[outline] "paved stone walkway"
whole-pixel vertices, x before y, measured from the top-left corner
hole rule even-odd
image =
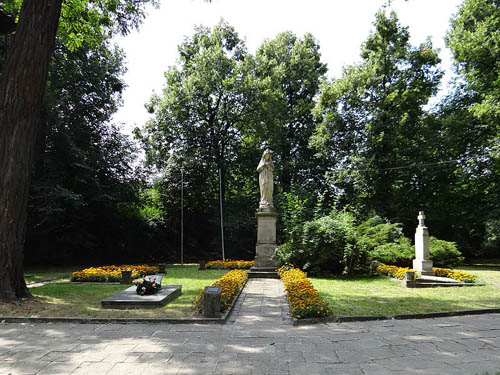
[[[155,374],[270,374],[306,375],[327,374],[404,374],[496,374],[500,369],[500,314],[418,320],[379,321],[292,327],[288,319],[283,318],[287,308],[283,304],[281,283],[277,280],[249,280],[240,298],[243,302],[227,325],[163,324],[0,324],[0,374],[124,374],[128,375]]]

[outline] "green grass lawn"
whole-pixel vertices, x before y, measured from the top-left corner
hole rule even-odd
[[[496,265],[483,265],[465,266],[461,266],[460,269],[466,272],[474,274],[477,276],[480,282],[495,284],[499,284],[497,285],[500,286],[500,264]]]
[[[162,279],[162,284],[182,284],[182,295],[162,308],[126,310],[102,309],[100,304],[101,300],[129,287],[131,285],[111,285],[103,283],[102,285],[76,284],[47,284],[43,286],[29,289],[36,298],[14,303],[0,303],[0,316],[62,317],[124,317],[178,318],[191,316],[195,313],[191,305],[194,299],[204,287],[209,285],[222,276],[228,270],[212,270],[198,271],[198,265],[172,266],[167,268],[167,275]]]
[[[470,266],[459,269],[475,274],[481,282],[488,283],[484,286],[433,288],[407,288],[394,281],[384,277],[372,277],[366,276],[362,277],[325,279],[321,278],[309,278],[322,297],[329,303],[335,316],[366,316],[422,313],[492,308],[500,308],[500,268],[496,270],[491,268],[483,269],[483,267]]]

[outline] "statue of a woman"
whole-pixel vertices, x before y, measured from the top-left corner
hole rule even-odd
[[[270,208],[274,209],[273,202],[273,178],[274,166],[272,160],[272,156],[270,150],[265,150],[263,153],[257,169],[259,173],[259,178],[260,194],[261,198],[260,201],[259,208]]]

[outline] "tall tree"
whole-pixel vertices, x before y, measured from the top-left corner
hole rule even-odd
[[[457,178],[455,186],[459,187],[455,201],[463,201],[462,213],[458,217],[463,217],[464,221],[461,226],[472,242],[470,246],[472,255],[479,255],[480,239],[485,250],[490,251],[489,256],[498,256],[500,241],[500,210],[498,206],[498,197],[500,193],[500,33],[500,3],[495,0],[465,0],[457,13],[451,20],[451,28],[446,38],[447,44],[451,49],[455,60],[456,71],[463,82],[443,105],[441,118],[446,130],[450,135],[450,149],[460,151],[459,158],[463,159],[454,173]]]
[[[185,181],[188,186],[186,200],[186,213],[192,218],[198,215],[198,226],[207,224],[207,218],[215,216],[219,194],[219,169],[221,180],[222,191],[221,196],[224,201],[231,177],[231,170],[236,164],[243,137],[242,128],[249,109],[247,90],[249,86],[247,70],[247,52],[243,42],[233,28],[223,21],[212,29],[198,26],[194,35],[183,42],[179,47],[179,64],[166,72],[166,82],[161,96],[154,96],[148,107],[154,116],[141,131],[136,131],[145,148],[148,163],[165,172],[163,186],[170,188],[172,194],[178,195],[181,169],[183,169]],[[210,224],[212,233],[217,226],[216,221]]]
[[[38,143],[40,156],[35,164],[30,197],[27,242],[25,249],[27,263],[46,262],[85,261],[85,256],[103,260],[104,256],[117,255],[113,248],[125,252],[121,245],[126,243],[126,235],[116,233],[116,228],[124,221],[117,209],[128,202],[134,203],[136,199],[134,172],[132,166],[135,153],[130,141],[117,127],[109,123],[121,99],[121,93],[125,86],[121,78],[123,71],[123,54],[119,49],[110,47],[105,43],[91,49],[84,45],[74,52],[59,42],[53,55],[41,118],[43,124]],[[109,247],[107,239],[114,239],[114,245]]]
[[[79,47],[88,35],[91,41],[98,43],[104,36],[105,31],[116,29],[126,33],[130,25],[137,24],[143,17],[142,9],[146,1],[141,0],[105,1],[75,0],[63,2],[62,0],[24,0],[20,12],[15,34],[4,64],[0,86],[0,174],[2,178],[0,182],[0,267],[3,271],[0,277],[0,299],[11,299],[31,296],[24,282],[23,267],[23,250],[26,227],[26,212],[36,139],[40,125],[39,116],[51,57],[59,27],[66,42],[73,48]],[[6,1],[8,7],[12,8],[20,2],[15,0]],[[65,21],[60,23],[62,7]]]
[[[458,72],[464,76],[468,84],[469,89],[479,94],[480,98],[471,108],[475,115],[489,121],[500,118],[500,3],[496,0],[465,0],[459,11],[451,20],[451,29],[448,34],[446,40],[453,53],[456,63]],[[500,128],[497,120],[497,130]]]
[[[259,47],[256,53],[254,74],[256,87],[255,92],[256,99],[254,103],[257,107],[250,120],[253,124],[256,136],[255,141],[265,143],[273,150],[278,168],[277,178],[284,191],[289,192],[292,184],[298,184],[307,185],[313,189],[318,187],[318,182],[322,180],[321,171],[317,171],[318,162],[314,157],[315,151],[309,148],[308,142],[314,131],[316,123],[312,114],[321,81],[327,71],[326,64],[321,62],[320,48],[318,43],[311,34],[306,34],[301,39],[291,32],[285,32],[277,35],[274,39],[266,41]]]
[[[50,58],[55,41],[62,0],[55,1],[43,0],[27,0],[23,4],[16,34],[4,66],[0,91],[0,172],[2,176],[0,188],[0,267],[3,271],[0,277],[0,298],[30,297],[30,294],[24,282],[23,261],[23,250],[26,227],[26,211],[38,124],[38,119],[43,97]]]
[[[154,96],[148,108],[155,116],[139,134],[146,148],[148,161],[160,169],[165,166],[171,153],[183,159],[185,163],[193,162],[203,166],[206,171],[207,182],[212,183],[218,179],[214,177],[218,169],[222,170],[223,177],[236,156],[236,152],[241,140],[240,128],[248,107],[244,90],[246,85],[245,66],[246,50],[244,45],[233,28],[221,21],[213,30],[203,27],[198,27],[193,37],[187,39],[179,46],[180,64],[166,73],[166,82],[162,96]]]
[[[408,28],[401,26],[394,11],[388,16],[381,10],[376,16],[375,29],[363,45],[360,64],[346,67],[341,78],[323,86],[316,112],[322,120],[312,142],[329,162],[332,181],[337,187],[342,204],[353,204],[365,210],[374,210],[379,214],[399,220],[411,218],[419,202],[416,197],[425,189],[422,170],[417,168],[399,168],[436,161],[437,157],[423,147],[426,141],[432,138],[432,130],[423,123],[424,107],[436,90],[442,74],[438,67],[439,59],[429,40],[415,48],[410,45]]]

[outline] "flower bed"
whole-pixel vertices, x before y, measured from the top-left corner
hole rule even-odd
[[[440,268],[432,268],[436,276],[443,277],[447,277],[459,281],[467,283],[475,283],[476,279],[475,275],[474,275],[460,271],[455,271],[450,269]],[[404,268],[390,265],[386,265],[381,263],[376,270],[384,274],[398,279],[402,281],[405,277],[404,275],[406,271],[416,271],[407,267]]]
[[[408,271],[416,271],[408,267],[401,267],[390,265],[386,265],[382,263],[377,267],[377,271],[378,271],[384,274],[395,278],[399,280],[404,280],[405,278],[405,272]]]
[[[459,271],[455,271],[450,269],[440,268],[432,268],[435,272],[436,276],[445,277],[451,278],[456,280],[459,281],[467,283],[475,283],[476,281],[476,276],[465,272]]]
[[[112,266],[91,267],[78,272],[71,273],[71,281],[80,282],[115,282],[120,281],[122,277],[121,272],[123,270],[132,270],[132,280],[141,277],[158,273],[158,267],[154,266],[140,265],[123,265],[119,266],[111,265]]]
[[[292,316],[298,319],[327,317],[330,313],[330,309],[327,303],[321,299],[318,292],[307,278],[307,274],[289,264],[286,264],[277,270],[281,280],[283,281],[285,288],[287,292],[287,296]]]
[[[214,282],[211,286],[219,286],[221,289],[221,312],[225,312],[231,305],[234,299],[237,295],[240,290],[245,284],[246,280],[248,279],[248,275],[246,271],[242,270],[232,270],[227,273],[223,275],[220,279]],[[203,296],[203,290],[201,290],[198,297],[194,301],[195,308],[198,312],[202,312]]]
[[[254,266],[255,265],[255,261],[233,260],[218,260],[214,261],[211,261],[206,263],[205,267],[208,269],[248,269]]]

